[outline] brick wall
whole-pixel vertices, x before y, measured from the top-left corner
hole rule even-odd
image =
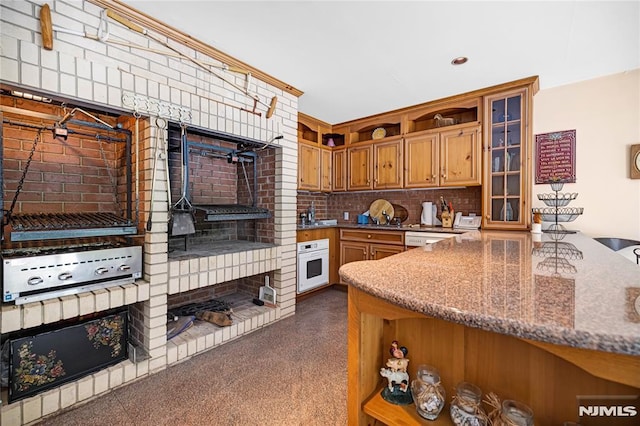
[[[36,119],[26,115],[5,113],[3,118],[15,124],[3,123],[3,162],[2,167],[4,182],[3,194],[4,208],[9,209],[25,169],[36,137],[38,140],[13,213],[61,213],[84,212],[109,212],[122,215],[126,199],[125,143],[111,143],[107,141],[100,141],[97,137],[111,137],[124,140],[126,136],[122,133],[110,132],[73,124],[66,125],[70,131],[82,132],[83,136],[70,133],[66,140],[62,137],[54,138],[51,130],[39,130],[30,126],[51,128],[55,122],[51,120]],[[2,105],[58,116],[65,116],[63,107],[1,96]],[[94,121],[78,112],[76,119],[90,122]],[[117,124],[113,118],[102,116],[105,121],[112,125]]]
[[[298,191],[297,213],[296,216],[299,224],[300,222],[300,214],[306,214],[313,201],[316,212],[316,219],[336,219],[338,218],[331,215],[334,213],[329,211],[329,201],[331,197],[329,194],[308,192],[304,191]]]
[[[168,310],[191,303],[198,303],[207,301],[227,295],[236,293],[238,290],[238,280],[233,280],[210,287],[202,288],[169,296],[167,302]]]

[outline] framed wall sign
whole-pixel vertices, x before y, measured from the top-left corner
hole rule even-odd
[[[536,135],[535,157],[536,163],[535,184],[541,184],[555,182],[572,183],[576,182],[575,159],[576,135],[576,130],[571,130],[554,132]]]

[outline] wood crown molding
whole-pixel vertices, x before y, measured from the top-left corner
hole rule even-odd
[[[88,2],[103,8],[108,9],[124,17],[145,28],[179,43],[196,51],[202,53],[231,67],[235,67],[243,69],[251,73],[253,77],[264,82],[280,89],[295,96],[300,97],[304,92],[229,55],[195,38],[152,17],[125,4],[119,0],[87,0]]]

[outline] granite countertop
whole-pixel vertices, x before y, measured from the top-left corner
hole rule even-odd
[[[468,230],[438,227],[438,226],[405,225],[400,226],[394,225],[379,225],[369,224],[365,225],[361,224],[339,223],[336,225],[297,225],[297,230],[309,230],[327,228],[336,228],[359,229],[380,230],[403,231],[431,232],[450,233],[463,233],[468,232]]]
[[[623,354],[640,355],[640,267],[592,239],[579,233],[564,235],[557,242],[547,233],[535,235],[527,232],[473,231],[424,247],[419,247],[381,260],[352,262],[342,266],[339,271],[343,281],[367,293],[412,311],[472,327],[542,342]]]

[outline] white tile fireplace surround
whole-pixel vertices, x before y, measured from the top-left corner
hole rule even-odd
[[[267,119],[264,105],[257,105],[260,116],[250,112],[255,107],[252,99],[190,61],[167,55],[141,52],[133,48],[54,31],[53,51],[42,48],[39,16],[44,0],[0,2],[1,49],[0,53],[1,83],[6,86],[83,104],[103,107],[131,115],[136,111],[130,99],[148,99],[147,105],[170,105],[183,116],[187,125],[262,142],[281,134],[284,138],[276,141],[275,180],[275,207],[273,211],[273,244],[249,246],[231,253],[203,255],[186,260],[169,258],[166,187],[162,172],[156,173],[154,203],[150,207],[151,191],[147,189],[141,195],[141,214],[144,222],[153,208],[152,229],[144,234],[144,277],[135,283],[92,292],[21,305],[2,304],[0,317],[0,330],[3,335],[126,305],[139,336],[137,359],[125,361],[72,382],[11,404],[3,397],[0,413],[2,426],[24,425],[106,394],[112,389],[162,370],[171,365],[230,341],[295,313],[296,277],[296,198],[298,98],[295,94],[254,78],[248,90],[267,102],[277,95],[277,105],[273,116]],[[277,308],[253,307],[237,312],[233,326],[222,328],[211,325],[166,342],[168,296],[265,273],[272,275],[278,303]],[[100,22],[101,8],[99,2],[57,0],[49,4],[54,25],[95,34]],[[151,188],[153,151],[158,129],[152,125],[142,127],[139,152],[145,188]],[[111,20],[109,26],[110,37],[162,50],[161,45]],[[186,55],[204,62],[222,64],[214,58],[156,34],[158,38],[173,45]],[[242,87],[246,76],[228,71],[219,71]],[[141,108],[139,112],[146,118],[147,112]]]

